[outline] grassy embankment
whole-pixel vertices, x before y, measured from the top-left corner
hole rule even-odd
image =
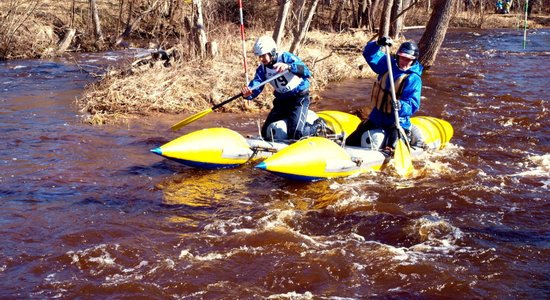
[[[209,107],[237,93],[244,82],[242,62],[242,51],[238,25],[229,23],[216,25],[208,34],[209,40],[218,42],[220,54],[213,59],[190,58],[185,43],[170,45],[165,42],[163,46],[174,46],[184,59],[172,61],[170,68],[160,63],[126,72],[131,66],[126,66],[119,70],[112,70],[100,80],[88,86],[79,102],[88,122],[99,124],[135,116],[158,113],[193,113]],[[8,19],[6,13],[0,23],[6,25],[1,29],[4,39],[0,39],[0,54],[6,58],[45,57],[56,55],[55,47],[65,27],[77,28],[77,35],[73,42],[72,51],[98,51],[113,41],[106,41],[104,45],[94,44],[86,3],[80,3],[74,8],[64,2],[44,1],[31,10],[29,6],[23,7],[19,13]],[[364,78],[373,75],[361,56],[361,49],[366,42],[374,36],[373,32],[358,31],[328,32],[312,30],[298,54],[313,72],[312,87],[313,101],[317,100],[319,91],[323,90],[329,82],[339,81],[350,78]],[[517,28],[523,25],[520,15],[500,15],[489,13],[482,15],[470,12],[461,12],[453,18],[451,27],[504,28]],[[115,37],[122,29],[118,12],[110,10],[119,2],[99,1],[105,35]],[[167,23],[152,15],[143,18],[139,31],[145,40],[151,33],[159,32],[159,28],[164,28],[164,32],[182,30],[177,22]],[[255,38],[267,32],[261,26],[257,25],[247,29],[247,60],[249,68],[248,72],[251,77],[258,62],[251,52]],[[237,101],[227,106],[228,110],[245,110],[266,109],[270,102],[270,93],[264,92],[255,105],[244,105],[244,101]],[[420,8],[409,12],[406,25],[424,25],[428,16],[425,10]],[[536,15],[529,19],[529,28],[548,27],[550,22],[547,16]],[[289,48],[290,40],[285,38],[279,48],[284,51]],[[21,24],[16,35],[9,32]],[[19,51],[6,51],[8,43],[11,48]],[[6,9],[5,4],[0,6],[0,12]],[[182,16],[174,16],[172,20],[179,20]],[[155,39],[166,41],[164,36]],[[268,15],[262,18],[275,19]]]
[[[215,59],[196,60],[189,62],[175,62],[172,68],[165,68],[158,64],[147,70],[128,76],[111,76],[89,87],[81,100],[84,110],[90,113],[88,120],[93,123],[101,123],[105,121],[105,116],[110,116],[114,113],[123,118],[138,114],[148,114],[156,112],[177,113],[184,112],[188,115],[212,106],[237,93],[244,82],[241,46],[237,25],[226,25],[209,38],[218,41],[220,48],[220,55]],[[359,31],[348,31],[341,33],[312,31],[307,34],[307,41],[298,54],[313,72],[312,87],[313,103],[318,99],[318,95],[329,83],[352,78],[365,78],[374,75],[361,56],[362,46],[375,35],[371,32]],[[518,15],[500,15],[492,14],[481,17],[475,14],[463,13],[454,17],[452,27],[506,28],[516,28],[522,24]],[[268,109],[271,98],[270,93],[264,92],[252,106],[244,105],[244,101],[236,101],[224,108],[230,111],[241,110]],[[251,52],[255,38],[266,31],[255,30],[247,33],[247,39],[249,75],[251,78],[258,61]],[[417,15],[414,19],[415,24],[426,24],[425,16]],[[281,51],[288,49],[291,41],[286,38],[280,46]],[[531,28],[543,27],[532,21],[528,21]]]
[[[81,100],[85,110],[91,113],[91,122],[103,122],[103,115],[119,114],[145,114],[157,112],[176,113],[182,112],[193,113],[209,107],[240,92],[240,88],[245,84],[242,60],[242,48],[238,35],[238,27],[229,26],[226,35],[222,35],[216,39],[220,43],[219,54],[215,59],[196,59],[192,61],[175,61],[172,67],[167,68],[160,64],[155,64],[150,68],[141,69],[128,76],[121,76],[115,73],[90,86]],[[349,78],[362,78],[370,73],[369,68],[362,68],[364,61],[360,53],[364,42],[370,38],[367,33],[345,34],[336,35],[314,31],[309,33],[307,45],[298,54],[313,72],[311,92],[315,101],[319,92],[330,82],[339,81]],[[223,108],[231,111],[265,109],[269,107],[271,92],[265,92],[251,105],[245,105],[245,101],[236,101]],[[247,56],[249,79],[253,76],[258,62],[250,50]],[[248,32],[247,48],[251,49],[256,37],[265,32]],[[288,49],[290,41],[285,40],[279,48],[282,50]],[[270,91],[272,87],[266,87],[266,91]]]

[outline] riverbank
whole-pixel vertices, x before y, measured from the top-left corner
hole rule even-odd
[[[246,83],[243,65],[241,42],[237,37],[238,27],[228,27],[223,40],[216,40],[221,45],[218,56],[214,59],[198,59],[191,61],[171,61],[169,68],[163,63],[148,64],[145,68],[121,69],[110,72],[101,80],[89,86],[79,102],[89,117],[88,121],[94,123],[103,123],[107,116],[109,120],[113,120],[112,116],[117,115],[118,119],[138,115],[154,113],[193,113],[210,107],[240,92],[241,87]],[[318,92],[323,90],[329,82],[336,82],[351,78],[363,78],[372,74],[369,68],[364,67],[364,60],[361,55],[362,47],[373,36],[370,32],[358,31],[354,33],[334,34],[312,30],[307,37],[307,43],[300,50],[298,54],[314,74],[310,81],[313,103],[318,99]],[[244,100],[236,101],[223,108],[229,111],[245,110],[246,111],[269,109],[272,96],[270,92],[263,92],[257,101],[249,102]],[[257,59],[250,50],[247,54],[248,75],[251,79],[257,65]],[[247,48],[251,49],[256,38],[266,32],[248,32]],[[279,47],[279,51],[284,51],[290,47],[290,40],[284,40]],[[179,48],[177,52],[185,49]]]
[[[242,49],[239,25],[218,19],[208,29],[208,39],[219,44],[216,58],[192,59],[185,36],[190,34],[181,21],[189,15],[189,6],[172,7],[167,12],[159,7],[155,10],[149,10],[144,7],[134,8],[134,15],[140,22],[140,28],[132,31],[135,35],[121,43],[115,42],[120,36],[124,12],[133,10],[131,5],[109,1],[98,2],[105,39],[100,43],[94,40],[94,35],[89,18],[89,7],[87,3],[45,1],[36,6],[22,4],[0,16],[8,26],[0,27],[0,58],[8,59],[29,58],[49,58],[60,55],[68,55],[72,52],[99,52],[110,49],[123,51],[129,47],[143,48],[150,43],[151,50],[162,48],[171,50],[172,58],[167,61],[153,59],[127,63],[110,68],[95,82],[87,86],[82,96],[77,101],[86,122],[97,124],[120,121],[129,118],[157,113],[193,113],[212,106],[237,93],[246,82],[243,67]],[[373,75],[361,55],[363,45],[374,37],[376,33],[355,29],[346,29],[339,32],[313,29],[308,33],[301,49],[297,53],[313,72],[311,92],[313,103],[318,100],[319,94],[329,83],[349,79],[366,78]],[[472,28],[509,28],[518,29],[524,26],[523,15],[519,13],[511,14],[480,13],[471,9],[456,14],[451,21],[450,27]],[[258,60],[251,52],[254,41],[258,36],[272,33],[263,31],[266,26],[262,20],[274,20],[278,9],[267,2],[259,2],[247,6],[249,24],[246,30],[246,57],[248,78],[252,77]],[[263,93],[257,101],[246,105],[244,101],[236,101],[223,108],[230,111],[240,111],[267,110],[270,106],[271,98],[270,93]],[[406,24],[417,27],[427,23],[429,12],[428,7],[421,3],[407,13]],[[534,14],[529,18],[527,26],[531,29],[550,27],[550,17],[542,14],[545,10],[538,9],[539,14]],[[279,49],[284,51],[290,48],[290,39],[283,39]],[[334,6],[319,7],[319,12],[329,16]],[[236,7],[224,7],[225,17],[237,12]],[[75,30],[72,42],[62,43],[71,29]],[[323,17],[317,17],[317,27],[323,27]],[[152,14],[135,16],[138,11],[150,11]],[[0,10],[5,12],[9,5],[0,5]],[[16,34],[8,28],[20,28]]]
[[[236,25],[228,25],[217,30],[216,37],[211,38],[220,44],[219,55],[214,59],[199,59],[192,61],[172,61],[168,68],[164,62],[149,64],[145,67],[128,71],[129,66],[109,73],[101,80],[89,86],[78,102],[86,116],[85,121],[95,124],[120,121],[137,116],[158,113],[180,113],[191,114],[208,108],[238,93],[245,80],[242,60],[241,43]],[[368,78],[374,74],[366,64],[361,54],[365,43],[374,38],[375,33],[362,30],[350,30],[338,33],[315,31],[308,32],[306,44],[297,53],[312,71],[311,86],[312,104],[319,100],[319,92],[323,91],[329,83],[352,79]],[[488,16],[483,20],[477,20],[477,15],[464,13],[456,16],[451,25],[463,27],[481,22],[495,28],[518,28],[519,15],[507,15],[493,14]],[[252,103],[241,99],[223,107],[227,111],[252,111],[269,109],[272,97],[270,92],[265,92]],[[258,61],[251,51],[255,39],[266,32],[247,32],[248,37],[246,42],[248,73],[249,78],[253,76]],[[528,24],[529,28],[542,28],[550,18],[540,17],[543,23],[538,23],[530,20]],[[286,39],[278,49],[285,51],[290,47],[290,40]],[[180,46],[175,52],[185,52],[184,47]]]

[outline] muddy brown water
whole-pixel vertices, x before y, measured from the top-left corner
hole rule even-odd
[[[417,172],[413,179],[399,179],[389,171],[307,184],[288,181],[247,165],[237,169],[216,171],[193,169],[148,153],[152,149],[182,134],[206,127],[225,126],[247,134],[256,132],[256,122],[264,116],[213,113],[177,133],[170,132],[169,127],[186,116],[166,116],[132,121],[127,127],[82,125],[81,116],[73,101],[93,78],[79,71],[120,59],[120,53],[78,56],[79,67],[72,60],[0,62],[0,130],[3,142],[0,146],[0,299],[69,298],[297,299],[436,298],[549,299],[550,291],[549,171],[550,167],[549,120],[550,29],[529,31],[526,50],[522,45],[522,32],[511,30],[453,30],[449,32],[435,67],[425,76],[421,114],[444,118],[454,125],[455,135],[449,148],[414,162]],[[371,83],[365,80],[352,80],[332,85],[312,108],[353,111],[367,101]]]

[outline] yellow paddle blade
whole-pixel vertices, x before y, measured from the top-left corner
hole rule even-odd
[[[176,131],[189,124],[203,117],[213,111],[212,108],[208,108],[185,119],[172,126],[171,129],[174,131]]]
[[[410,150],[402,139],[398,139],[394,154],[394,162],[397,173],[401,176],[406,177],[412,174],[413,170],[412,160]]]

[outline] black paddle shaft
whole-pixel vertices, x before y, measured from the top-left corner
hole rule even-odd
[[[217,109],[223,106],[228,103],[233,101],[238,98],[239,98],[244,94],[240,93],[239,94],[232,97],[220,103],[213,106],[212,109],[213,110]]]
[[[251,90],[254,90],[278,78],[282,76],[289,71],[288,70],[274,76],[270,78],[251,88]],[[219,108],[230,102],[231,102],[238,98],[243,96],[242,92],[218,104],[214,105],[211,109],[214,110]]]

